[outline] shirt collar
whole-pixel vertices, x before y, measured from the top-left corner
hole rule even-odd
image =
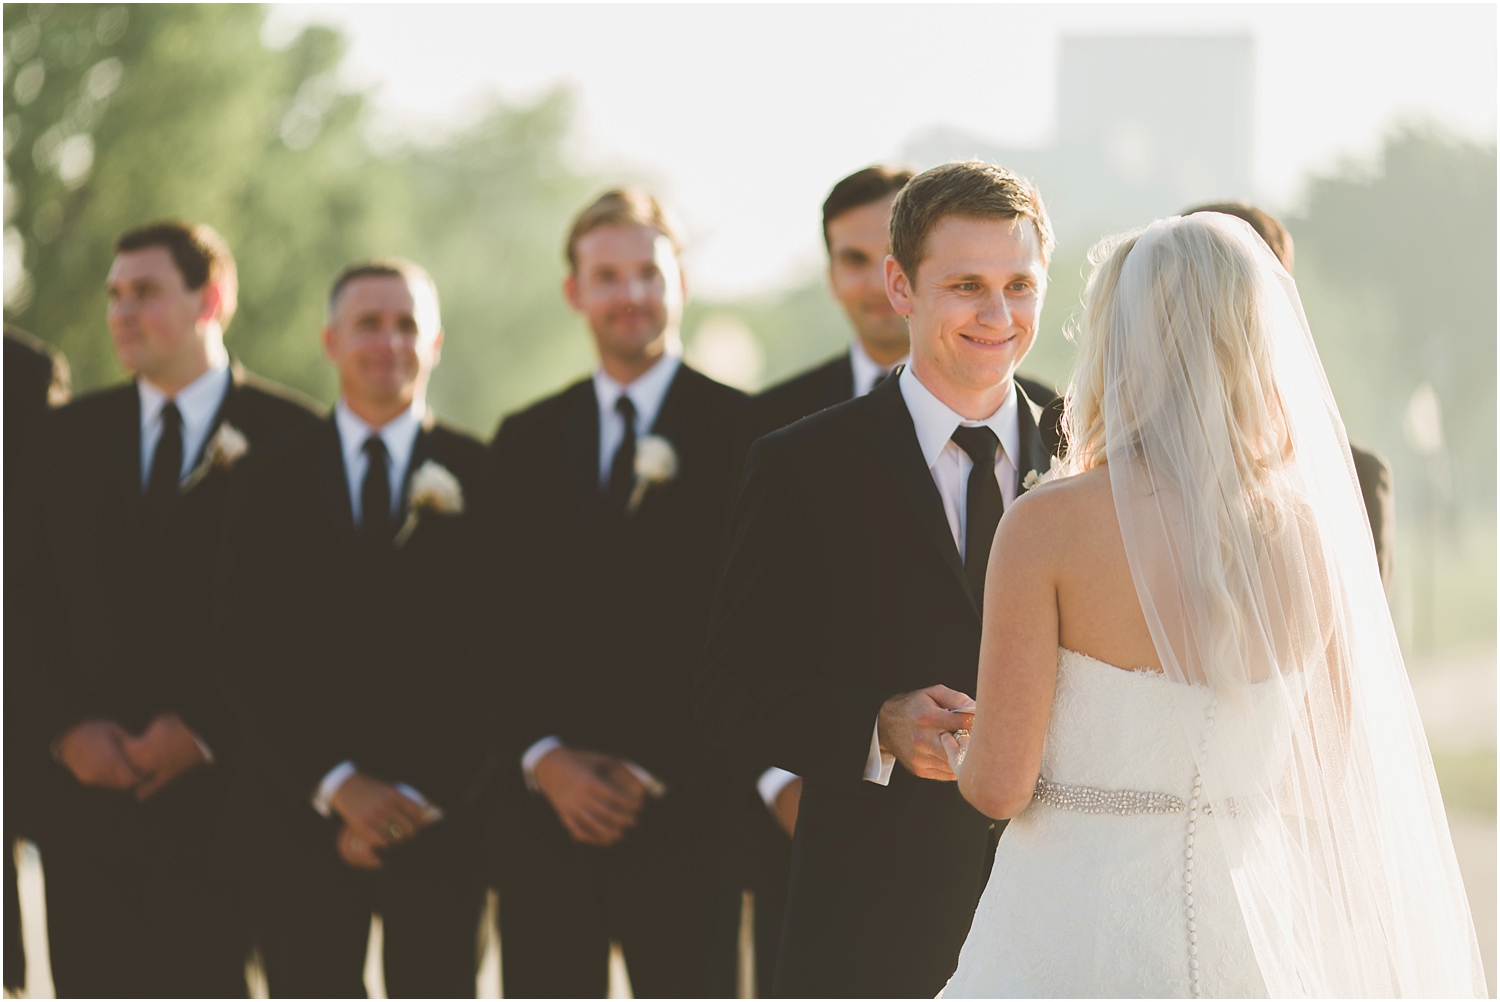
[[[346,469],[355,469],[354,460],[361,455],[365,441],[372,435],[379,435],[386,447],[394,470],[403,470],[409,462],[425,413],[425,401],[419,398],[407,409],[377,429],[353,412],[341,396],[335,407],[335,420],[340,439]]]
[[[601,415],[612,414],[620,396],[628,395],[636,411],[638,428],[647,431],[652,428],[672,382],[681,364],[682,345],[674,338],[669,338],[665,353],[652,367],[628,385],[619,382],[599,368],[594,373],[593,382]]]
[[[860,397],[869,392],[879,379],[890,373],[897,365],[906,364],[909,360],[909,354],[891,366],[883,366],[870,357],[859,338],[855,337],[851,342],[850,357],[853,379],[854,397]]]
[[[144,377],[138,377],[137,384],[141,407],[141,422],[143,430],[155,423],[169,398],[176,403],[185,427],[195,428],[212,422],[222,401],[230,379],[229,362],[225,356],[171,398],[162,390]]]
[[[1018,468],[1019,434],[1017,394],[1013,380],[1004,402],[992,415],[981,421],[967,421],[931,393],[907,365],[900,376],[899,387],[913,421],[920,448],[927,466],[931,469],[950,440],[953,432],[959,426],[987,426],[994,432],[1014,467]]]

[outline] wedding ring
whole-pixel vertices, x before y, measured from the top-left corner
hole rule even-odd
[[[965,738],[970,737],[970,729],[960,729],[954,732],[955,737],[963,737]]]
[[[403,828],[395,822],[389,822],[386,827],[387,834],[395,841],[400,841],[404,834]]]

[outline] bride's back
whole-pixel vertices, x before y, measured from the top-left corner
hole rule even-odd
[[[1056,578],[1059,645],[1120,668],[1163,670],[1140,605],[1116,515],[1108,468],[1101,465],[1080,475],[1045,484],[1030,493],[1037,495],[1031,504],[1047,510],[1047,521],[1057,521],[1057,531],[1046,534],[1056,550],[1052,564]]]

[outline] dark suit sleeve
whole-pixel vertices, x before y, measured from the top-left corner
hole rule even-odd
[[[1395,524],[1392,473],[1389,463],[1379,455],[1351,446],[1351,450],[1362,495],[1371,529],[1382,582],[1388,594],[1392,585]]]
[[[827,586],[818,568],[817,549],[807,518],[806,483],[798,468],[764,440],[756,443],[747,462],[746,481],[734,514],[729,558],[712,614],[703,675],[697,690],[697,724],[707,739],[748,764],[772,763],[797,774],[826,783],[846,785],[860,783],[883,695],[875,690],[837,683],[818,662],[821,647],[820,591]]]
[[[501,424],[490,450],[490,469],[487,481],[489,524],[486,541],[494,570],[490,592],[495,608],[499,640],[492,669],[504,680],[490,687],[502,702],[493,716],[501,757],[518,762],[525,749],[543,737],[565,733],[565,710],[555,708],[559,702],[556,688],[548,683],[557,677],[554,653],[556,638],[548,637],[549,625],[557,623],[556,611],[546,608],[545,596],[565,593],[545,587],[549,578],[562,572],[556,551],[549,552],[546,537],[535,528],[548,522],[533,510],[536,503],[529,474],[536,468],[527,457],[524,432],[513,418]]]
[[[259,780],[287,797],[310,798],[319,781],[341,758],[328,739],[328,721],[316,719],[310,684],[317,673],[307,670],[307,659],[316,656],[309,648],[309,637],[292,625],[300,610],[283,608],[281,597],[286,594],[288,575],[313,572],[293,565],[278,532],[275,500],[254,460],[242,462],[233,473],[221,535],[213,598],[213,631],[220,690],[260,767]]]

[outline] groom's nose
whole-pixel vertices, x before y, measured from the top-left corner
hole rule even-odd
[[[989,292],[979,306],[977,318],[984,325],[997,328],[1006,328],[1012,324],[1012,313],[1011,306],[1003,289],[997,289]]]

